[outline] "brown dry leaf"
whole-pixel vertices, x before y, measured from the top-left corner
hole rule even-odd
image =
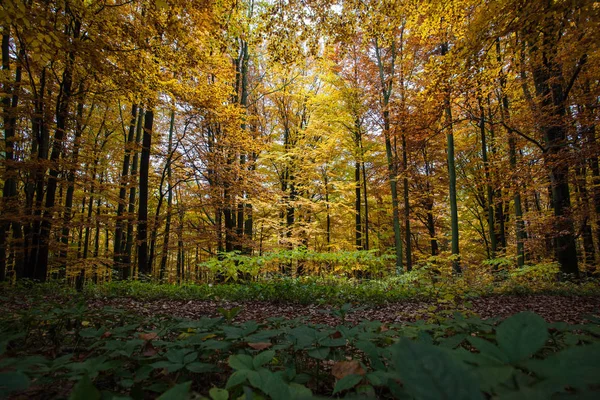
[[[366,371],[362,367],[359,362],[355,360],[349,361],[341,361],[334,364],[331,371],[334,377],[339,380],[349,375],[355,374],[358,375],[365,375]]]
[[[272,343],[268,342],[258,342],[256,343],[248,343],[248,346],[256,350],[263,350],[268,348],[272,346]]]
[[[157,354],[158,352],[154,346],[149,342],[148,341],[146,345],[144,348],[142,355],[147,357],[151,357]]]
[[[158,334],[154,332],[150,332],[152,333],[141,333],[139,336],[139,338],[146,341],[150,341],[156,339],[158,336]]]
[[[382,325],[380,328],[380,332],[385,332],[389,330],[389,329],[386,325]]]
[[[101,338],[108,338],[112,336],[112,332],[108,331],[104,332],[101,336]]]
[[[332,334],[329,336],[333,339],[337,339],[342,337],[342,336],[341,332],[337,331]]]

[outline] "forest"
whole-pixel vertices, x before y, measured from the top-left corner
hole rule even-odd
[[[321,397],[434,399],[593,398],[600,395],[600,150],[596,127],[600,117],[600,2],[584,0],[1,0],[2,64],[0,75],[0,309],[0,399],[42,398],[97,399],[263,398],[284,399]]]

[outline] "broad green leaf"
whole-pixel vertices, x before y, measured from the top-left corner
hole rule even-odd
[[[269,350],[271,351],[266,351],[262,352],[255,356],[253,360],[253,364],[254,368],[258,368],[269,362],[273,359],[275,355],[275,351]]]
[[[72,391],[69,396],[69,400],[101,400],[101,394],[98,390],[93,384],[89,376],[86,373],[77,383],[74,387]]]
[[[254,369],[252,357],[248,355],[242,354],[234,355],[229,357],[228,363],[230,367],[236,370],[250,370]]]
[[[407,392],[417,399],[448,399],[479,400],[483,398],[477,381],[461,362],[451,357],[447,352],[432,345],[414,342],[407,339],[401,339],[393,348],[393,365],[398,376],[402,381]]]
[[[508,318],[500,324],[496,330],[496,338],[499,346],[506,354],[509,362],[515,363],[528,358],[534,354],[543,347],[548,337],[547,324],[543,318],[536,314],[531,312],[521,312]]]
[[[190,391],[192,382],[188,381],[180,384],[178,384],[168,390],[160,396],[159,395],[158,400],[179,400],[187,398]]]
[[[6,394],[12,392],[18,391],[22,391],[28,388],[30,384],[30,378],[22,372],[18,371],[12,372],[4,372],[0,373],[0,394]]]
[[[234,372],[228,379],[227,383],[226,384],[226,389],[230,389],[230,388],[238,385],[244,382],[246,382],[248,375],[248,373],[252,371],[248,369],[242,369],[244,370],[239,370]]]
[[[500,361],[504,362],[508,362],[507,355],[499,348],[490,342],[484,339],[477,337],[473,337],[469,336],[468,339],[469,343],[475,347],[482,355],[493,358]]]
[[[308,388],[303,385],[296,383],[290,383],[289,385],[290,397],[293,399],[309,399],[313,398],[312,391]]]
[[[319,347],[308,351],[307,354],[311,357],[318,359],[323,360],[329,355],[330,351],[330,347]]]
[[[186,364],[186,369],[187,369],[192,372],[197,373],[204,373],[212,371],[216,368],[213,364],[198,362],[194,362],[187,365]]]
[[[209,394],[212,400],[228,400],[229,398],[229,392],[225,389],[216,388],[212,388],[209,390]]]
[[[334,394],[338,393],[342,391],[347,390],[357,385],[363,378],[363,376],[354,374],[352,374],[344,377],[336,382],[333,393]]]
[[[526,364],[527,368],[534,372],[537,376],[550,379],[552,382],[559,383],[565,386],[581,387],[590,384],[597,384],[600,380],[600,343],[590,345],[580,346],[566,349],[558,353],[553,354],[543,360],[531,360]]]

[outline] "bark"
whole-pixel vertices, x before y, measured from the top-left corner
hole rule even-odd
[[[0,282],[5,281],[6,266],[6,249],[9,232],[12,226],[13,238],[11,245],[12,257],[15,261],[14,269],[17,275],[22,274],[23,265],[22,230],[21,225],[17,219],[18,211],[18,204],[16,179],[12,170],[17,169],[11,165],[14,161],[13,142],[15,134],[16,117],[15,112],[19,102],[19,92],[22,74],[21,65],[16,66],[14,87],[5,87],[5,96],[2,101],[5,148],[5,171],[3,191],[2,208],[0,212]],[[9,40],[9,27],[4,27],[2,38],[2,71],[10,71]]]
[[[139,197],[138,216],[137,246],[138,266],[139,274],[149,276],[151,273],[151,266],[148,262],[148,252],[147,229],[148,211],[149,179],[150,159],[151,143],[153,128],[153,111],[149,110],[145,113],[140,164],[140,181],[139,185],[140,191]]]
[[[481,139],[482,159],[484,166],[486,185],[487,200],[483,203],[488,207],[485,206],[488,219],[488,228],[490,240],[490,258],[496,258],[497,244],[494,219],[494,198],[490,172],[490,168],[487,153],[487,146],[485,120],[485,113],[481,98],[479,98],[480,118],[479,124]]]
[[[56,106],[56,126],[50,158],[51,167],[46,188],[46,200],[40,230],[39,251],[37,263],[34,267],[33,278],[42,282],[46,280],[48,270],[49,252],[49,242],[56,197],[56,191],[58,183],[58,176],[60,171],[59,164],[59,160],[62,154],[63,142],[65,138],[67,121],[72,93],[72,86],[73,70],[75,58],[75,53],[72,49],[67,56],[67,61],[62,76],[62,80]],[[66,27],[66,33],[76,39],[79,37],[81,25],[80,21],[76,20],[71,32],[71,27]]]
[[[72,163],[68,172],[67,179],[67,189],[65,201],[65,206],[63,218],[63,228],[61,234],[61,240],[62,248],[60,252],[60,259],[62,264],[59,273],[59,277],[64,278],[66,275],[66,264],[68,256],[68,251],[70,230],[70,226],[73,216],[72,210],[75,185],[75,175],[79,167],[79,152],[81,144],[81,136],[83,132],[83,110],[84,106],[83,99],[80,99],[77,105],[75,134],[72,158]],[[83,82],[79,86],[79,91],[83,92]]]
[[[400,228],[399,205],[397,189],[397,164],[394,159],[392,145],[390,127],[389,101],[391,96],[393,79],[386,80],[385,78],[383,61],[381,57],[381,49],[375,40],[375,48],[382,94],[382,101],[385,143],[388,172],[388,177],[390,185],[393,211],[393,219],[394,239],[396,258],[395,266],[397,275],[402,273],[403,249]],[[392,45],[392,58],[390,75],[393,77],[395,52],[394,46]]]
[[[175,118],[175,112],[172,110],[171,115],[168,142],[168,149],[169,159],[167,162],[167,212],[161,258],[160,267],[160,280],[163,281],[166,275],[169,246],[169,240],[171,224],[172,204],[173,193],[172,192],[172,170],[171,161],[173,145],[174,122]]]
[[[458,216],[457,203],[456,180],[456,174],[454,150],[453,121],[450,100],[450,89],[447,87],[444,99],[444,109],[446,130],[447,148],[447,160],[449,179],[449,197],[451,212],[452,254],[455,258],[453,261],[453,270],[456,274],[461,272],[459,253],[459,237]],[[441,47],[441,52],[442,56],[446,55],[448,51],[448,43],[443,43]]]
[[[134,144],[134,139],[136,127],[137,113],[137,105],[132,103],[131,113],[131,117],[128,134],[126,139],[125,150],[120,180],[119,197],[117,209],[115,228],[114,249],[114,262],[117,267],[121,266],[122,259],[123,255],[121,254],[124,249],[125,239],[123,227],[124,221],[123,215],[125,210],[127,189],[127,184],[130,164],[131,154]],[[123,271],[121,271],[121,278],[123,278]]]
[[[569,184],[569,167],[568,163],[569,149],[567,145],[567,130],[565,125],[566,109],[566,98],[563,85],[563,79],[561,67],[555,59],[554,27],[553,16],[547,16],[546,21],[546,26],[542,28],[542,49],[538,48],[538,44],[534,42],[530,43],[531,56],[533,60],[532,73],[537,98],[542,113],[540,127],[546,147],[545,161],[548,168],[551,185],[552,201],[555,219],[554,230],[554,248],[555,256],[561,267],[563,273],[572,274],[578,276],[579,272],[575,239],[574,224],[571,212],[571,204]]]
[[[138,120],[136,128],[135,147],[133,159],[131,167],[131,185],[129,195],[127,226],[125,251],[123,255],[122,262],[124,266],[124,279],[133,278],[132,254],[134,234],[133,235],[134,218],[137,186],[139,159],[139,153],[137,147],[141,140],[144,114],[143,110],[140,106],[138,114]]]

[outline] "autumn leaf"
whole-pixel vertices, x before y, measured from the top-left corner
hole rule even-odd
[[[362,376],[366,374],[366,371],[362,367],[359,362],[360,361],[352,360],[350,361],[340,361],[334,364],[332,368],[332,374],[336,379],[340,380],[349,375],[360,375]]]
[[[146,341],[150,341],[156,339],[158,336],[158,334],[154,332],[150,332],[152,333],[141,333],[139,336],[139,338]]]
[[[342,336],[341,332],[337,331],[332,334],[329,336],[333,339],[337,339],[342,337]]]
[[[143,350],[142,355],[147,357],[151,357],[157,354],[158,352],[155,347],[150,343],[152,342],[147,342]]]
[[[268,348],[272,346],[272,343],[268,342],[258,342],[256,343],[248,343],[248,346],[256,350],[263,350]]]

